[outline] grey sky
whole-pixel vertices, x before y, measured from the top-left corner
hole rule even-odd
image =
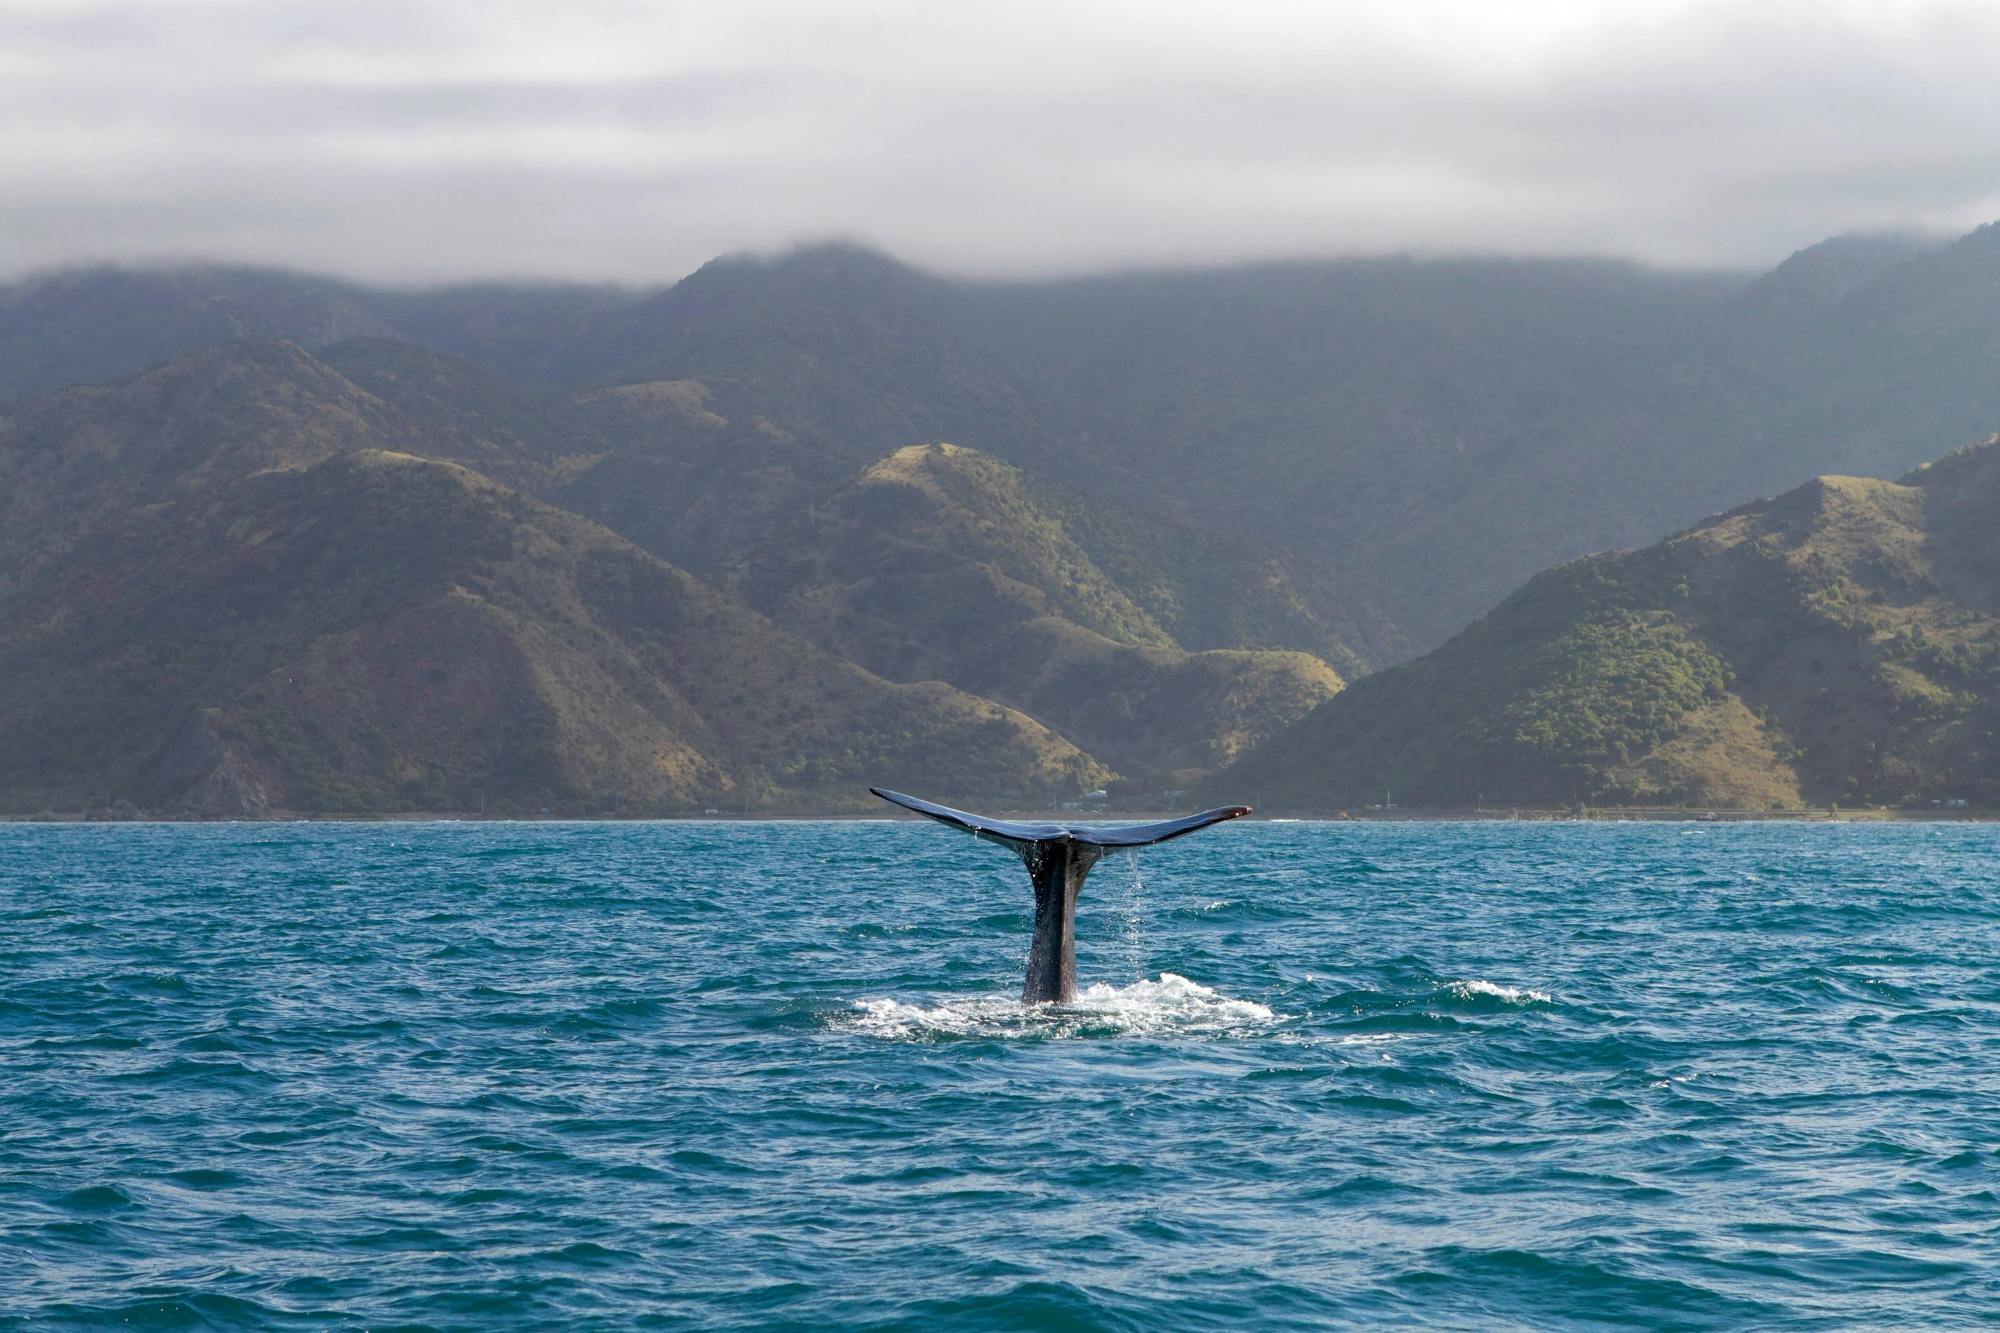
[[[1670,264],[1764,264],[1836,231],[1907,226],[1960,229],[2000,216],[2000,8],[1988,3],[1670,3],[1665,0],[1183,4],[1165,0],[862,0],[858,3],[440,0],[0,1],[0,272],[104,258],[210,257],[277,263],[397,280],[525,275],[648,281],[675,278],[717,253],[833,236],[868,241],[911,260],[966,273],[1027,273],[1272,256],[1450,250],[1627,255]]]

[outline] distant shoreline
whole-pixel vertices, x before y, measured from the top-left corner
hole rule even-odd
[[[1374,811],[1328,815],[1251,814],[1250,822],[1330,824],[1405,823],[1784,823],[1809,824],[1884,823],[2000,823],[2000,809],[1925,810],[1889,809],[1759,811],[1594,807],[1583,811],[1555,809]],[[237,817],[23,813],[0,813],[0,825],[227,825],[470,823],[474,824],[576,824],[864,822],[922,822],[917,816],[884,813],[848,812],[762,812],[743,814],[612,816],[555,813],[517,816],[456,812],[414,812],[367,814],[282,814]],[[1178,810],[996,811],[1002,817],[1040,821],[1136,822],[1174,817],[1188,812]]]

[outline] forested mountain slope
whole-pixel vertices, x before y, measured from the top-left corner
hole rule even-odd
[[[1238,757],[1350,680],[1444,642],[1533,573],[1594,550],[1639,544],[1817,473],[1892,475],[1998,421],[2000,230],[1984,228],[1949,244],[1849,236],[1809,248],[1766,275],[1670,273],[1596,261],[1342,260],[1011,283],[943,279],[850,246],[720,261],[656,291],[507,283],[420,292],[245,268],[76,271],[0,288],[0,598],[116,597],[88,542],[139,538],[147,514],[182,514],[254,479],[369,453],[451,464],[562,517],[550,532],[608,532],[774,633],[823,673],[852,667],[885,685],[929,683],[1031,718],[1054,738],[1043,758],[995,778],[994,791],[1070,790],[1119,775],[1155,789]],[[797,805],[809,787],[777,743],[759,758],[717,758],[715,773]],[[1791,799],[1783,778],[1744,788],[1743,799]],[[938,780],[977,790],[979,755]],[[1894,782],[1855,771],[1858,792],[1888,799]],[[658,801],[695,800],[696,784],[656,788]],[[1832,779],[1799,769],[1809,795]]]
[[[1340,689],[1341,679],[1321,657],[1276,646],[1307,642],[1329,658],[1347,657],[1339,628],[1320,623],[1280,560],[1160,528],[1124,513],[1070,499],[990,457],[949,444],[912,445],[872,464],[848,485],[800,515],[748,559],[743,585],[755,606],[891,680],[939,679],[1029,711],[1133,778],[1224,763]]]
[[[1596,549],[1645,543],[1712,512],[1825,472],[1891,476],[2000,421],[2000,307],[1983,297],[2000,279],[2000,231],[1985,227],[1951,244],[1849,236],[1808,248],[1768,274],[1661,272],[1597,261],[1441,259],[1336,260],[1016,283],[950,281],[853,247],[818,247],[771,259],[724,259],[656,292],[536,284],[390,292],[324,278],[240,269],[75,272],[0,289],[0,394],[127,374],[231,337],[287,338],[314,352],[360,336],[426,344],[517,385],[583,389],[712,420],[708,445],[670,459],[620,450],[578,484],[583,505],[651,508],[649,547],[694,565],[718,542],[725,562],[788,502],[830,489],[896,447],[948,439],[1173,525],[1276,549],[1338,581],[1346,615],[1377,635],[1354,650],[1376,663],[1440,642],[1537,569]]]
[[[1046,803],[1107,779],[1111,770],[1022,714],[938,683],[893,684],[832,655],[591,522],[539,502],[463,465],[386,446],[444,440],[294,348],[232,344],[116,387],[60,393],[0,428],[11,533],[35,535],[11,551],[0,612],[0,807],[70,809],[120,798],[169,813],[434,809],[635,813],[854,804],[867,782],[893,782],[972,797]],[[540,460],[525,454],[509,465],[532,473]],[[459,439],[472,456],[498,447]]]
[[[772,523],[718,522],[701,579],[565,505],[633,519],[638,541],[685,542],[673,510],[590,479],[621,462],[747,488],[758,466],[703,450],[740,435],[691,383],[574,391],[511,381],[481,366],[400,341],[374,338],[336,342],[318,358],[284,342],[229,341],[115,384],[64,389],[17,402],[0,422],[0,680],[0,804],[69,809],[119,798],[170,811],[471,809],[649,812],[851,807],[870,782],[893,782],[976,801],[1045,806],[1114,779],[1213,767],[1297,717],[1340,686],[1333,669],[1304,651],[1184,649],[1166,624],[1197,642],[1231,635],[1337,642],[1275,557],[1158,531],[1138,515],[1022,510],[1033,483],[1013,468],[945,447],[896,451],[863,469],[856,497],[929,452],[977,482],[930,515],[864,534],[890,540],[921,580],[994,570],[997,584],[955,588],[971,601],[910,599],[899,635],[926,637],[943,657],[899,660],[878,635],[833,633],[815,611],[837,593],[867,604],[875,578],[842,534],[846,501],[818,507],[782,485],[771,490]],[[968,610],[987,637],[956,640],[951,627]],[[1237,570],[1262,591],[1224,600]],[[810,568],[819,584],[785,591],[788,574]],[[762,589],[768,616],[744,600]]]
[[[1597,556],[1546,572],[1434,653],[1361,681],[1215,780],[1215,790],[1257,794],[1270,808],[1325,810],[1394,800],[1404,808],[1629,803],[1764,808],[1823,802],[1846,804],[2000,803],[2000,443],[1987,443],[1893,481],[1823,476],[1774,500],[1743,507],[1642,551]]]

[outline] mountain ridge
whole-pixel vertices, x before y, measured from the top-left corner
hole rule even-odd
[[[1012,466],[960,445],[910,445],[875,461],[773,538],[765,560],[753,553],[741,582],[752,604],[828,648],[892,680],[939,679],[1023,709],[1139,781],[1161,772],[1211,768],[1264,738],[1345,683],[1324,660],[1306,651],[1252,644],[1335,640],[1275,572],[1260,570],[1254,554],[1225,551],[1189,535],[1182,539],[1196,565],[1215,565],[1238,593],[1237,615],[1269,628],[1231,635],[1245,646],[1189,650],[1161,618],[1185,612],[1205,591],[1195,579],[1169,584],[1129,578],[1130,589],[1100,565],[1090,547],[1104,548],[1103,504],[1045,500],[1045,487]],[[1165,561],[1138,562],[1158,576]]]
[[[1807,247],[1765,275],[1665,271],[1600,259],[1384,258],[1266,263],[1027,281],[951,279],[855,246],[822,246],[762,258],[724,257],[667,287],[626,289],[491,284],[426,292],[245,269],[98,272],[0,289],[0,392],[131,371],[214,338],[286,337],[315,353],[349,336],[391,335],[480,363],[507,378],[566,390],[696,382],[735,442],[769,455],[776,480],[753,478],[760,520],[895,447],[950,439],[1171,524],[1278,548],[1338,574],[1353,616],[1390,631],[1360,653],[1375,665],[1441,643],[1537,569],[1603,548],[1644,544],[1755,495],[1773,493],[1819,472],[1893,475],[2000,422],[2000,391],[1984,371],[2000,353],[2000,317],[1977,298],[2000,278],[2000,247],[1984,229],[1949,241],[1851,236]],[[626,454],[606,504],[636,489],[690,482],[689,469],[662,478]],[[712,525],[727,545],[740,544],[745,524],[711,514],[723,489],[682,515]],[[661,530],[652,546],[699,567],[711,526],[678,546]]]
[[[17,629],[0,642],[0,667],[17,688],[0,726],[0,771],[34,784],[6,795],[77,798],[101,787],[169,811],[184,803],[200,813],[493,807],[667,813],[721,803],[784,807],[791,787],[823,804],[894,768],[915,785],[962,783],[959,749],[978,747],[993,765],[985,780],[1043,800],[1106,776],[1096,764],[1025,717],[942,686],[896,686],[830,658],[623,540],[453,464],[373,449],[237,478],[200,495],[126,514],[82,540],[59,577],[15,601]],[[205,750],[206,772],[176,760]],[[58,664],[91,662],[81,681]]]
[[[929,707],[1011,709],[1049,732],[1015,777],[1069,746],[1076,781],[1161,790],[1285,739],[1287,723],[1349,682],[1448,643],[1526,578],[1601,549],[1642,546],[1814,474],[1894,475],[2000,419],[2000,316],[1980,295],[2000,279],[2000,228],[1943,243],[1853,236],[1806,248],[1769,274],[1673,274],[1602,261],[1462,259],[1317,261],[1011,283],[951,280],[851,246],[719,262],[655,290],[494,285],[411,292],[245,268],[84,272],[0,289],[0,483],[0,611],[65,586],[84,610],[119,590],[78,580],[149,512],[236,494],[248,474],[305,472],[336,455],[402,456],[465,468],[562,518],[507,518],[594,547],[569,520],[595,525],[706,589],[829,683],[850,666],[886,686],[936,684]],[[1550,736],[1606,791],[1660,792],[1693,779],[1737,802],[1814,800],[1833,787],[1789,750],[1807,745],[1714,672],[1744,647],[1659,599],[1618,606],[1551,573],[1543,586],[1604,616],[1556,634],[1575,671],[1543,671],[1523,708],[1545,721],[1563,698],[1587,713],[1611,683],[1589,672],[1637,670],[1681,732]],[[1882,615],[1893,590],[1843,552],[1917,540],[1893,490],[1826,481],[1802,560]],[[1984,570],[1968,519],[1916,566],[1967,612],[1984,604],[1953,562]],[[1851,688],[1956,699],[1947,668],[1892,661]],[[528,653],[529,622],[586,604],[586,589],[550,585],[493,651]],[[1732,541],[1709,565],[1746,571],[1793,539],[1777,528]],[[1898,778],[1855,752],[1856,795],[1890,799]],[[643,657],[621,621],[585,657]],[[758,759],[772,801],[803,800],[806,789]],[[476,638],[496,623],[442,602],[450,623]],[[1765,609],[1785,610],[1790,585],[1771,573]],[[1945,522],[1950,505],[1924,482],[1924,514]],[[1726,752],[1740,781],[1729,788],[1705,757]],[[1629,774],[1590,748],[1617,743]],[[321,472],[328,504],[353,500]]]
[[[852,808],[869,782],[891,781],[960,799],[1047,804],[1112,780],[1116,770],[1021,710],[922,674],[893,682],[752,609],[723,581],[705,581],[550,499],[617,450],[678,449],[715,431],[694,397],[668,403],[665,435],[652,396],[636,407],[515,386],[445,355],[377,339],[334,343],[322,361],[292,344],[233,340],[110,385],[61,390],[18,404],[0,422],[0,465],[11,541],[0,560],[0,671],[13,687],[0,702],[0,799],[18,809],[129,799],[152,809],[212,814],[463,809],[621,813]],[[1218,735],[1263,735],[1340,683],[1316,658],[1248,653],[1205,657]],[[1202,655],[1102,638],[1092,653],[1125,662],[1127,686],[1168,677]],[[1244,722],[1231,682],[1269,673],[1276,658],[1306,685]],[[1131,720],[1089,738],[1115,751]],[[1133,623],[1104,627],[1147,639]]]
[[[1594,556],[1544,573],[1432,654],[1361,681],[1213,780],[1214,790],[1253,787],[1278,809],[1333,808],[1380,803],[1386,790],[1404,807],[1446,808],[1644,804],[1791,810],[1806,804],[1910,806],[1933,802],[2000,803],[2000,536],[2000,436],[1893,480],[1821,476],[1776,498],[1738,507],[1643,550]]]

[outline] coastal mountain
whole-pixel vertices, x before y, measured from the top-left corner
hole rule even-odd
[[[376,339],[333,345],[320,356],[374,394],[416,415],[461,458],[590,518],[741,596],[774,620],[893,681],[940,680],[1031,713],[1133,780],[1224,763],[1340,688],[1340,671],[1366,670],[1362,647],[1394,641],[1394,629],[1349,616],[1334,579],[1312,563],[1158,520],[954,444],[911,445],[853,466],[772,417],[728,418],[738,407],[695,378],[565,392],[521,383],[414,344]]]
[[[1343,680],[1320,655],[1275,646],[1300,642],[1352,664],[1342,633],[1280,558],[1164,527],[1043,483],[989,456],[948,444],[911,445],[869,465],[849,484],[801,514],[746,560],[741,584],[754,605],[826,647],[893,681],[939,679],[1028,711],[1135,780],[1225,763],[1340,689]]]
[[[283,338],[309,347],[387,330],[366,292],[349,284],[314,276],[238,267],[205,266],[154,270],[105,268],[66,271],[38,277],[0,290],[0,399],[73,385],[117,379],[214,346],[246,338]]]
[[[493,366],[510,378],[571,382],[598,373],[598,328],[607,316],[645,298],[632,290],[562,284],[490,284],[418,292],[376,288],[323,275],[231,265],[187,265],[155,268],[94,267],[59,271],[0,287],[0,398],[24,396],[69,385],[113,380],[160,366],[205,348],[240,340],[292,342],[312,352],[348,339],[397,336]]]
[[[248,269],[100,270],[58,275],[0,289],[0,392],[21,394],[143,370],[229,338],[283,339],[327,357],[356,341],[422,346],[511,386],[591,399],[612,420],[652,415],[656,447],[557,451],[602,456],[572,476],[574,504],[697,573],[730,565],[791,508],[834,491],[892,449],[945,439],[1170,527],[1273,550],[1338,588],[1345,618],[1367,630],[1345,645],[1373,667],[1439,644],[1536,571],[1598,549],[1645,544],[1709,514],[1819,474],[1894,475],[2000,422],[2000,390],[1986,370],[2000,351],[2000,315],[1980,296],[2000,279],[2000,229],[1983,228],[1950,243],[1899,237],[1841,237],[1807,248],[1767,274],[1666,272],[1601,261],[1456,259],[1331,260],[1022,282],[971,282],[929,275],[857,247],[821,246],[767,259],[725,258],[657,291],[505,284],[417,292]]]
[[[1720,516],[1649,549],[1588,558],[1543,574],[1432,654],[1362,680],[1216,779],[1215,790],[1252,794],[1273,809],[1323,811],[1393,801],[1404,807],[1457,808],[1622,803],[1789,809],[1805,803],[1908,806],[1959,801],[2000,804],[2000,438],[1891,481],[1831,476]]]
[[[792,582],[739,532],[744,554],[701,578],[564,504],[611,494],[581,483],[614,459],[655,459],[670,473],[731,428],[693,384],[576,392],[514,382],[474,363],[390,339],[333,343],[319,358],[285,342],[226,342],[120,383],[64,389],[16,403],[0,423],[0,679],[0,809],[73,809],[121,801],[170,814],[438,810],[593,813],[852,807],[871,781],[913,787],[963,800],[1045,806],[1119,777],[1221,763],[1340,688],[1333,669],[1304,651],[1181,647],[1217,636],[1332,637],[1276,558],[1183,539],[1127,514],[1091,527],[1026,503],[1032,485],[1015,469],[944,447],[891,452],[819,512],[777,505]],[[857,618],[815,618],[841,598],[879,610],[871,534],[943,583],[913,590],[903,635],[958,654],[952,663],[898,657]],[[1023,674],[983,667],[943,620],[967,606],[988,618]],[[869,525],[865,494],[884,485],[941,498],[956,478],[972,481],[927,513],[891,503],[897,522]],[[1225,606],[1217,570],[1262,578],[1264,592]],[[946,590],[923,619],[921,593]]]
[[[423,434],[389,407],[295,349],[251,345],[209,352],[115,388],[72,392],[39,406],[0,437],[15,500],[28,526],[65,538],[18,565],[0,619],[0,768],[13,809],[121,799],[168,811],[472,809],[655,812],[715,806],[763,808],[805,798],[839,803],[870,780],[947,788],[1042,801],[1105,779],[1109,771],[1026,716],[936,683],[895,685],[831,655],[590,522],[540,503],[461,464],[378,447]]]
[[[0,637],[11,668],[40,686],[1,699],[12,802],[177,798],[154,759],[191,717],[211,717],[267,801],[338,799],[411,809],[386,749],[342,777],[292,778],[275,733],[226,713],[246,676],[120,675],[156,712],[92,695],[111,662],[108,637],[68,639],[99,607],[141,619],[131,588],[231,602],[230,532],[260,531],[276,478],[314,476],[312,495],[359,514],[343,538],[391,560],[394,508],[356,504],[333,463],[400,457],[465,475],[468,497],[453,503],[523,524],[522,547],[616,548],[740,624],[717,641],[763,644],[845,703],[827,703],[829,735],[865,713],[853,764],[824,753],[824,737],[725,719],[688,673],[743,674],[727,656],[671,662],[666,732],[705,758],[647,774],[538,751],[544,805],[581,809],[622,792],[649,808],[808,808],[869,764],[967,799],[1062,800],[1101,784],[1137,799],[1297,744],[1294,720],[1359,707],[1332,696],[1451,638],[1536,571],[1597,550],[1643,544],[1813,474],[1893,475],[2000,420],[2000,318],[1981,294],[2000,281],[2000,228],[1949,242],[1851,236],[1814,246],[1767,274],[1662,273],[1619,263],[1479,260],[1348,260],[1008,283],[927,275],[853,246],[720,261],[656,290],[505,284],[436,292],[240,268],[85,270],[0,287]],[[1738,761],[1727,784],[1651,726],[1552,740],[1568,778],[1495,760],[1522,799],[1900,800],[1911,789],[1890,760],[1914,743],[1874,737],[1874,751],[1774,720],[1776,702],[1716,695],[1707,724]],[[1482,682],[1497,698],[1565,655],[1658,672],[1661,718],[1712,690],[1703,654],[1751,653],[1719,631],[1593,622]],[[149,652],[275,670],[337,627],[382,626],[409,612],[394,579],[289,587],[278,647],[239,657],[193,613],[160,624]],[[944,767],[894,768],[959,723],[852,710],[867,679],[885,698],[1009,720],[1002,764],[966,746]],[[48,727],[84,703],[124,720],[61,777]],[[590,603],[581,564],[569,590],[510,607],[510,624],[570,618]],[[590,654],[633,653],[642,621],[606,625]],[[1925,749],[1922,790],[1951,783],[1951,762]],[[182,583],[145,582],[149,540]],[[401,695],[365,707],[387,734]],[[438,586],[474,588],[473,571],[437,572]]]
[[[841,485],[852,471],[890,446],[834,453],[779,419],[743,409],[700,378],[657,380],[610,386],[565,387],[514,378],[482,363],[400,339],[370,338],[338,342],[320,350],[315,358],[373,396],[396,406],[431,442],[460,454],[476,449],[479,465],[561,507],[589,516],[665,559],[709,576],[729,567],[790,515]]]

